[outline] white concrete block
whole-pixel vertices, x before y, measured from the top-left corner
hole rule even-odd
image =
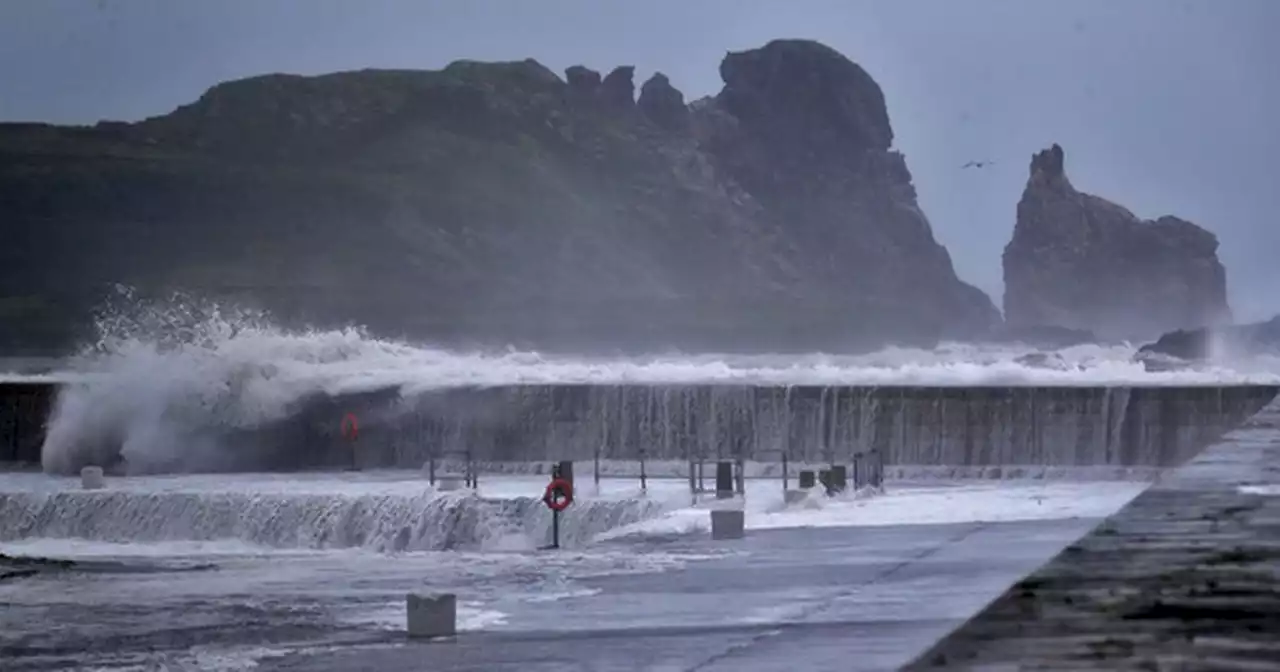
[[[104,473],[101,467],[93,466],[86,466],[80,471],[82,488],[88,490],[102,489],[105,485]]]
[[[742,539],[745,534],[745,511],[738,509],[711,510],[711,535],[713,540]]]
[[[452,594],[422,595],[408,594],[406,599],[408,636],[412,638],[429,638],[452,637],[456,635],[457,611],[456,595]]]

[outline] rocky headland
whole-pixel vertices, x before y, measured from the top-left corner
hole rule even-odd
[[[865,70],[832,49],[811,41],[781,40],[722,59],[720,93],[691,103],[660,73],[636,87],[631,66],[601,73],[576,65],[560,76],[533,60],[501,63],[458,61],[439,71],[366,70],[311,77],[274,74],[216,85],[189,106],[137,123],[104,122],[92,127],[0,124],[0,204],[6,244],[0,247],[0,315],[8,348],[74,341],[107,287],[120,282],[152,293],[177,289],[266,306],[284,321],[366,324],[377,332],[453,344],[575,349],[859,350],[891,343],[929,345],[941,338],[977,338],[999,324],[1001,317],[986,294],[960,280],[919,206],[905,158],[897,152],[882,90]]]
[[[1103,340],[1146,339],[1170,330],[1208,327],[1228,323],[1232,316],[1226,300],[1226,272],[1217,255],[1218,241],[1214,234],[1190,222],[1170,215],[1144,221],[1117,203],[1076,190],[1066,175],[1064,150],[1057,144],[1033,156],[1027,185],[1019,202],[1014,233],[1003,254],[1004,289],[1004,316],[1010,328],[1049,326],[1089,330]]]
[[[1263,322],[1188,329],[1173,330],[1162,335],[1155,341],[1142,346],[1136,355],[1140,361],[1158,363],[1165,357],[1191,362],[1219,359],[1224,360],[1261,354],[1275,354],[1280,352],[1280,315]]]

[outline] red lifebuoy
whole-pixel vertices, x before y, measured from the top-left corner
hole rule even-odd
[[[555,512],[559,512],[565,510],[573,501],[573,487],[571,483],[563,479],[555,479],[548,484],[544,493],[543,501],[549,509]]]
[[[343,437],[352,440],[358,439],[358,421],[354,413],[346,413],[341,422],[340,429]]]

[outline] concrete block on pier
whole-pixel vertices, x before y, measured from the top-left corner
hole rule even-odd
[[[810,489],[816,486],[816,473],[812,470],[803,470],[799,472],[798,479],[798,485],[801,490]]]
[[[745,511],[738,509],[711,510],[711,534],[713,540],[721,540],[742,539],[745,535]]]
[[[829,472],[828,481],[828,491],[833,494],[842,492],[846,490],[848,485],[848,480],[847,469],[845,465],[832,465]]]
[[[105,481],[103,468],[95,466],[87,466],[82,468],[80,473],[82,489],[89,490],[102,489],[105,485]]]
[[[456,594],[422,595],[408,594],[406,599],[408,636],[412,638],[431,638],[452,637],[456,635],[457,608]]]

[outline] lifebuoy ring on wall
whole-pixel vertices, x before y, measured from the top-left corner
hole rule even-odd
[[[548,484],[544,493],[543,501],[549,509],[555,512],[559,512],[564,510],[573,503],[573,487],[571,483],[563,479],[555,479]]]

